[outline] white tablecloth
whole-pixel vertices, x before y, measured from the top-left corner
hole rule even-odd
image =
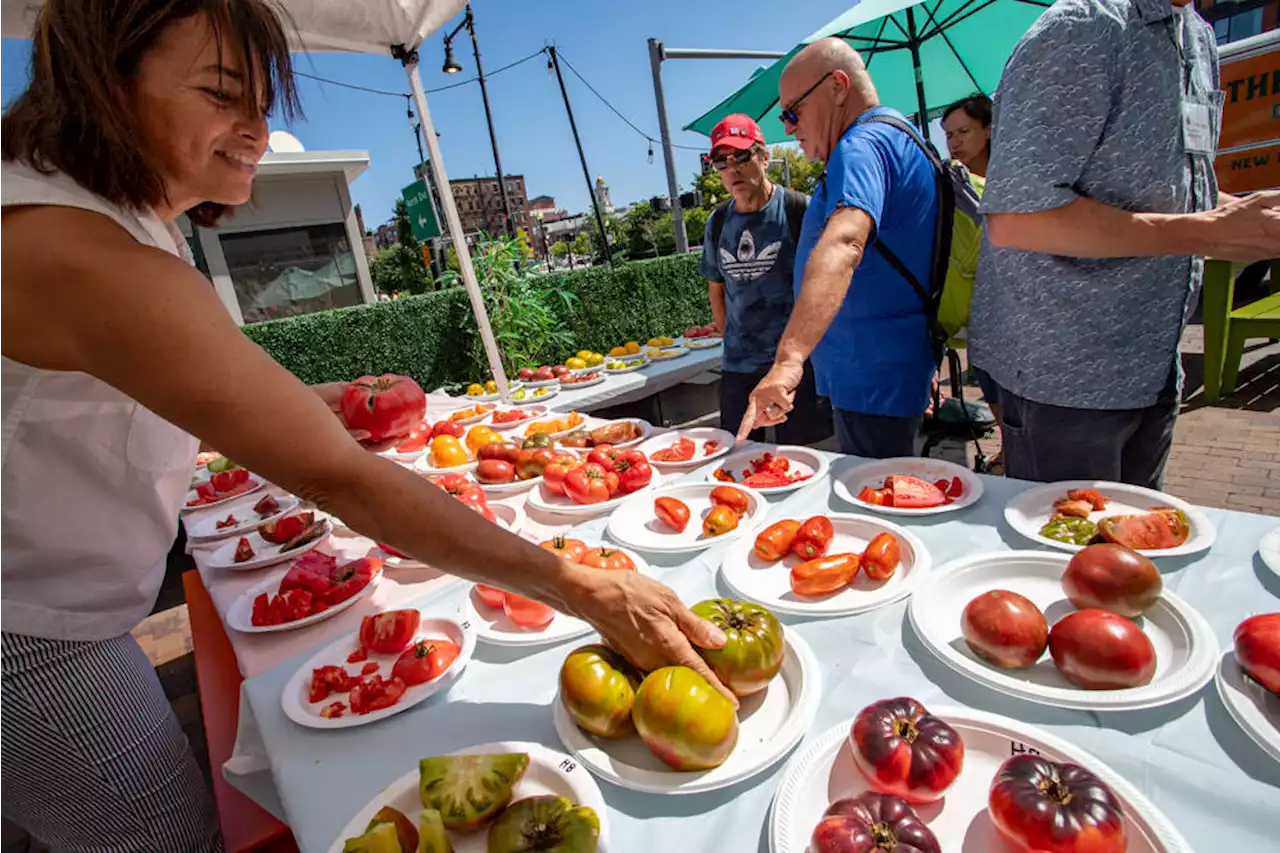
[[[1103,714],[1062,710],[1009,699],[963,679],[930,656],[905,622],[905,602],[858,616],[820,620],[781,618],[810,644],[820,662],[824,696],[814,727],[800,746],[877,699],[910,694],[925,703],[966,705],[1039,725],[1101,757],[1149,797],[1200,852],[1275,850],[1280,810],[1280,766],[1263,756],[1230,718],[1211,685],[1191,699],[1151,711]],[[325,852],[349,819],[388,783],[414,768],[418,758],[492,740],[531,740],[562,750],[551,721],[558,669],[570,643],[525,652],[480,646],[466,673],[450,692],[379,724],[339,731],[317,731],[296,726],[282,714],[280,698],[284,684],[304,659],[303,653],[244,683],[242,707],[269,758],[269,772],[227,778],[289,822],[303,853]],[[609,811],[611,852],[766,850],[765,820],[786,760],[750,780],[723,791],[682,797],[645,795],[600,782]],[[1280,584],[1255,555],[1258,539],[1278,522],[1274,518],[1207,508],[1218,529],[1217,545],[1201,557],[1160,561],[1167,585],[1203,612],[1225,650],[1234,626],[1249,613],[1277,609]],[[988,477],[984,499],[967,510],[906,523],[929,547],[936,565],[977,552],[1032,547],[1003,523],[1002,510],[1009,498],[1028,486],[1017,481]],[[661,578],[690,603],[721,593],[715,576],[725,545],[691,557],[649,555]],[[802,516],[821,510],[850,511],[822,480],[776,501],[770,517]],[[442,614],[455,611],[466,590],[459,586],[420,601]],[[588,542],[601,538],[607,518],[600,516],[579,528]],[[837,456],[834,476],[857,460]]]

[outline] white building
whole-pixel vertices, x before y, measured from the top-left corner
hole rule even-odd
[[[371,302],[375,296],[348,185],[369,167],[367,151],[293,151],[267,153],[260,162],[251,200],[223,217],[216,229],[194,228],[184,216],[179,220],[201,270],[210,277],[221,299],[237,322],[243,324]]]

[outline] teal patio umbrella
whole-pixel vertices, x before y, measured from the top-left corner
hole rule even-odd
[[[684,128],[709,136],[716,123],[729,114],[744,113],[756,119],[770,143],[788,141],[779,118],[778,83],[785,65],[805,46],[828,35],[841,38],[862,54],[883,104],[908,115],[915,114],[918,125],[925,128],[930,114],[969,94],[994,91],[1008,57],[1016,43],[1042,12],[1051,5],[1050,0],[863,0],[809,36],[770,67],[756,71],[743,86]]]

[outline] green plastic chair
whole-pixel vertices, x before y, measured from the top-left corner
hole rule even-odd
[[[1215,259],[1207,259],[1202,294],[1205,349],[1204,381],[1206,401],[1217,403],[1223,394],[1234,392],[1246,339],[1251,338],[1280,338],[1280,276],[1280,261],[1272,262],[1271,281],[1272,294],[1238,309],[1232,309],[1235,275],[1241,265]]]

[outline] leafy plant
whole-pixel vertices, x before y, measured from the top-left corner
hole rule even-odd
[[[381,292],[389,294],[396,292],[418,294],[424,293],[431,289],[431,281],[420,249],[412,249],[400,243],[394,243],[369,261],[370,276],[375,289]]]

